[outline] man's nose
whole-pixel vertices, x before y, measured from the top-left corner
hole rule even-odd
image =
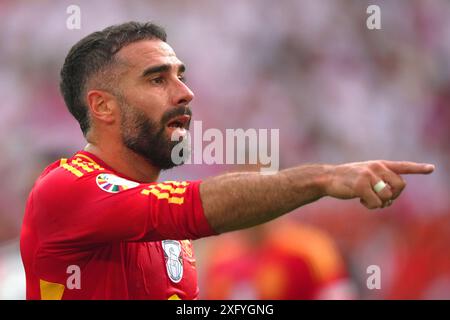
[[[172,102],[174,106],[182,105],[186,105],[190,103],[194,97],[194,94],[187,85],[183,82],[179,80],[178,80],[175,85],[173,91],[173,100]]]

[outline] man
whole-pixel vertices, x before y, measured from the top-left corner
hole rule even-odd
[[[170,151],[178,142],[170,138],[175,134],[182,139],[189,127],[191,112],[188,106],[194,95],[184,82],[185,67],[167,43],[164,30],[153,24],[132,22],[110,27],[86,36],[70,50],[61,72],[61,91],[69,110],[77,120],[88,143],[86,147],[71,158],[58,161],[46,168],[35,184],[28,199],[21,236],[21,251],[26,273],[27,299],[195,299],[198,295],[195,261],[190,240],[261,224],[301,206],[327,196],[343,199],[360,198],[362,203],[370,209],[383,207],[399,196],[406,184],[398,174],[433,172],[433,165],[404,162],[375,161],[340,165],[305,165],[281,171],[277,174],[239,173],[223,175],[202,181],[156,182],[161,170],[174,167]]]

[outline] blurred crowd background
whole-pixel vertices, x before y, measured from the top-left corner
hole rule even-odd
[[[195,242],[201,298],[248,299],[280,298],[303,299],[341,298],[360,299],[450,299],[450,2],[446,0],[365,1],[361,0],[213,1],[208,0],[134,1],[20,1],[0,0],[0,299],[24,299],[25,282],[18,241],[26,198],[38,174],[52,161],[72,154],[85,146],[81,131],[66,109],[58,90],[59,70],[70,47],[85,35],[110,25],[131,20],[157,22],[166,28],[169,42],[188,67],[187,82],[197,96],[192,103],[194,119],[203,121],[203,128],[275,128],[280,130],[280,168],[309,162],[336,163],[374,159],[406,160],[435,163],[437,169],[431,176],[407,176],[408,187],[389,209],[368,211],[356,201],[321,200],[264,226]],[[231,166],[188,165],[162,173],[161,179],[201,179],[224,172],[246,169]],[[74,3],[81,8],[81,30],[66,29],[66,8]],[[381,30],[368,30],[366,9],[372,3],[381,7]],[[369,266],[380,267],[381,289],[368,289]]]

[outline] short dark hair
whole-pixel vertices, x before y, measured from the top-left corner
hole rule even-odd
[[[61,78],[60,83],[60,91],[70,112],[79,123],[85,137],[90,127],[88,112],[84,97],[87,81],[92,77],[113,64],[115,55],[120,49],[129,44],[142,40],[146,40],[159,39],[165,42],[167,37],[165,30],[161,27],[152,23],[142,23],[134,21],[108,27],[103,30],[92,33],[82,39],[71,48],[66,58],[60,73]]]

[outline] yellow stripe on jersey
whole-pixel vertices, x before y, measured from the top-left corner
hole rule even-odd
[[[50,282],[40,279],[40,288],[41,300],[61,300],[64,292],[65,286],[61,284],[57,283],[54,283]]]
[[[189,182],[184,181],[178,182],[180,181],[165,181],[162,183],[167,184],[171,184],[178,187],[179,186],[188,186],[189,184]]]
[[[173,188],[172,186],[161,183],[160,184],[152,185],[151,185],[147,188],[151,189],[158,188],[162,190],[166,190],[170,192],[171,193],[177,194],[181,194],[185,193],[186,189],[187,188]]]
[[[84,164],[89,166],[90,167],[94,168],[96,170],[101,170],[99,171],[105,170],[104,168],[94,163],[90,162],[85,162],[83,161]]]
[[[89,163],[85,162],[81,162],[82,160],[78,158],[77,158],[73,160],[72,159],[71,164],[72,164],[83,169],[84,170],[89,173],[94,171],[94,169],[90,168],[87,164]]]
[[[83,154],[76,154],[75,157],[79,157],[84,158],[88,160],[88,162],[84,162],[87,164],[91,166],[95,169],[100,170],[104,170],[104,168],[103,168],[91,158]]]
[[[67,159],[64,158],[60,160],[60,167],[61,167],[67,170],[73,174],[78,177],[82,177],[84,174],[80,171],[72,166],[68,164],[67,163]]]
[[[146,189],[142,190],[141,194],[146,195],[147,195],[151,194],[155,196],[159,199],[167,199],[169,203],[178,204],[180,205],[184,203],[184,197],[171,197],[169,193],[164,192],[164,193],[158,190],[153,188],[154,189]]]
[[[180,204],[184,203],[184,197],[180,196],[186,192],[186,188],[189,184],[189,182],[166,181],[166,182],[155,184],[148,186],[148,189],[143,190],[141,193],[145,195],[149,195],[151,194],[155,196],[159,199],[167,199],[169,203]],[[186,186],[183,188],[177,187],[179,186]],[[178,196],[171,196],[175,194]]]
[[[176,294],[174,294],[167,299],[169,300],[181,300],[181,298]]]

